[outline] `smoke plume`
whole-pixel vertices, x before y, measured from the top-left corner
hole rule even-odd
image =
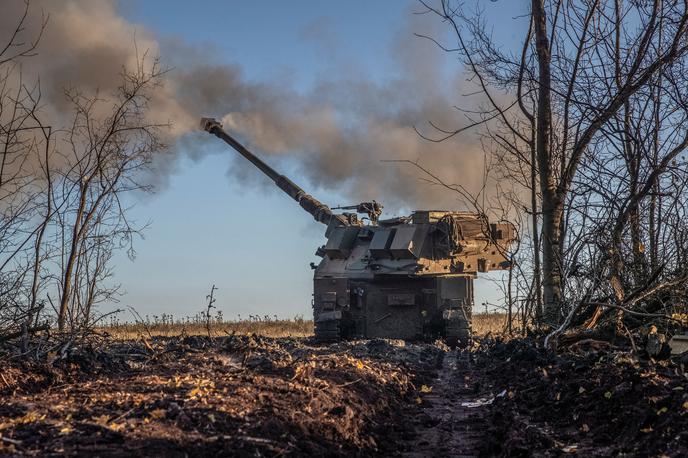
[[[281,163],[276,156],[296,162],[300,175],[292,178],[302,185],[341,192],[353,202],[372,199],[382,201],[388,209],[409,208],[453,209],[460,206],[456,195],[423,181],[421,172],[413,166],[389,163],[383,160],[417,160],[450,183],[459,183],[471,190],[478,190],[482,183],[483,153],[478,139],[472,134],[463,134],[441,143],[428,142],[420,137],[413,126],[428,132],[428,120],[449,129],[461,127],[462,115],[452,106],[460,102],[462,108],[477,109],[477,102],[461,95],[471,91],[460,74],[448,76],[442,70],[450,57],[438,51],[431,43],[413,36],[413,32],[434,34],[432,19],[409,14],[409,22],[401,25],[390,51],[395,66],[393,74],[384,81],[376,81],[360,73],[343,73],[333,67],[332,78],[322,77],[305,93],[281,84],[246,80],[239,64],[219,63],[207,53],[181,41],[158,37],[144,27],[129,22],[119,14],[115,0],[32,0],[27,26],[21,33],[28,41],[40,31],[42,13],[50,15],[36,55],[21,61],[25,75],[39,76],[46,110],[56,119],[61,119],[69,108],[64,94],[66,87],[107,94],[117,87],[122,66],[135,66],[144,52],[152,56],[158,55],[173,67],[152,103],[152,112],[162,121],[170,121],[173,126],[170,133],[174,151],[202,156],[205,145],[217,139],[196,131],[200,116],[220,116],[226,129],[237,136],[273,164]],[[6,0],[0,20],[0,43],[4,43],[24,9],[24,0]],[[320,33],[328,26],[318,23],[303,33]]]

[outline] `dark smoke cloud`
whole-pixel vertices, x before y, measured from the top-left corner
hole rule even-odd
[[[226,128],[264,155],[269,163],[280,163],[277,157],[295,160],[304,178],[313,186],[342,192],[354,201],[376,198],[391,208],[458,208],[457,197],[438,187],[423,183],[416,168],[381,162],[386,159],[419,160],[450,183],[460,183],[469,189],[479,189],[482,181],[483,151],[475,135],[462,135],[442,143],[431,143],[419,137],[413,126],[424,126],[429,120],[448,128],[460,127],[462,117],[452,106],[459,102],[466,108],[476,108],[478,102],[461,95],[471,91],[460,74],[448,76],[442,72],[449,57],[439,52],[431,43],[414,37],[413,32],[437,35],[432,18],[410,15],[408,23],[401,25],[389,51],[395,66],[391,76],[384,81],[376,81],[349,67],[345,74],[333,64],[332,77],[320,77],[309,92],[303,93],[282,84],[247,81],[240,66],[216,62],[207,51],[193,47],[178,39],[159,38],[144,27],[130,23],[118,14],[115,0],[32,0],[30,22],[24,32],[28,37],[39,28],[41,10],[51,15],[37,55],[23,62],[29,74],[40,75],[48,110],[58,119],[67,108],[63,89],[73,87],[106,93],[117,87],[122,66],[134,66],[144,50],[155,57],[163,46],[163,61],[174,67],[152,104],[156,119],[172,122],[171,141],[176,151],[185,151],[194,157],[202,156],[207,141],[218,141],[195,131],[199,116],[220,116]],[[23,0],[6,0],[0,22],[2,34],[10,30],[24,6]],[[327,18],[304,29],[303,37],[327,36],[330,47],[336,46],[336,37],[332,34]],[[244,164],[239,175],[248,173]]]

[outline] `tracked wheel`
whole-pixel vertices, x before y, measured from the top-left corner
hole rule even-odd
[[[338,342],[341,338],[341,320],[329,320],[325,321],[315,322],[315,337],[318,342],[328,343],[331,342]]]
[[[470,329],[466,328],[460,328],[455,330],[453,329],[447,329],[445,336],[445,340],[448,345],[453,348],[463,348],[469,345],[471,334]]]
[[[464,319],[453,317],[455,318],[445,320],[445,340],[448,345],[453,348],[459,347],[461,348],[466,347],[470,343],[471,335],[470,323]]]

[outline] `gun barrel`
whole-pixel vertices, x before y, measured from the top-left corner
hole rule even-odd
[[[219,122],[213,118],[201,118],[201,128],[223,140],[265,174],[281,189],[296,201],[298,202],[301,207],[314,217],[315,220],[328,225],[335,219],[339,225],[349,225],[348,220],[344,216],[334,214],[330,208],[307,193],[287,177],[280,174],[252,153],[239,142],[227,133]]]

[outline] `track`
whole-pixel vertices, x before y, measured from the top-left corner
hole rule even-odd
[[[478,456],[480,448],[486,429],[486,407],[464,407],[461,403],[473,403],[487,394],[480,393],[480,375],[471,364],[469,353],[454,351],[446,353],[431,392],[423,395],[423,403],[421,411],[412,418],[414,429],[413,439],[404,444],[404,457],[415,458],[432,456],[471,457]]]

